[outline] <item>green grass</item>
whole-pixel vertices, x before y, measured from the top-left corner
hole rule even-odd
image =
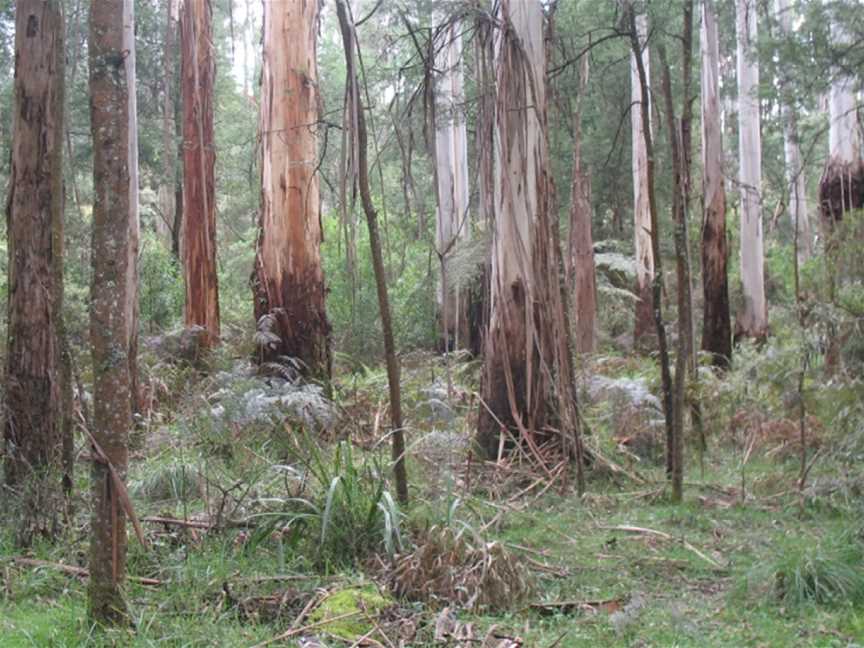
[[[413,506],[390,516],[401,521],[405,544],[431,526],[453,526],[485,542],[498,541],[527,564],[537,582],[533,603],[563,602],[604,603],[595,614],[586,608],[551,614],[523,604],[503,613],[456,614],[481,640],[488,628],[523,638],[525,647],[621,646],[754,646],[847,647],[864,643],[864,568],[862,496],[853,479],[861,476],[860,464],[842,452],[825,454],[813,467],[809,483],[829,484],[841,479],[841,491],[813,489],[802,501],[796,494],[797,463],[773,461],[757,450],[742,467],[742,453],[726,432],[729,411],[740,405],[730,385],[706,406],[710,445],[702,477],[691,449],[684,504],[671,505],[662,491],[662,467],[646,463],[630,465],[650,482],[640,484],[606,474],[589,473],[589,494],[580,502],[570,488],[563,493],[552,487],[540,499],[531,494],[512,501],[486,499],[495,489],[480,472],[474,474],[472,492],[466,492],[462,475],[466,466],[410,455]],[[305,487],[272,464],[292,464],[302,473],[301,447],[285,428],[208,429],[206,435],[190,432],[194,406],[161,431],[129,473],[138,515],[204,515],[208,507],[194,487],[193,471],[207,472],[212,507],[237,481],[245,485],[227,494],[226,511],[239,504],[237,516],[265,520],[292,498],[314,503],[319,514],[305,540],[294,545],[264,533],[255,544],[239,529],[198,535],[146,525],[151,547],[146,551],[130,538],[129,573],[163,580],[161,588],[130,585],[126,594],[135,630],[94,629],[87,621],[85,583],[52,570],[23,567],[12,563],[11,531],[0,529],[0,646],[251,646],[281,634],[296,618],[296,605],[274,620],[247,610],[243,603],[292,589],[302,604],[320,588],[333,592],[381,577],[387,561],[385,501],[386,448],[341,450],[331,443],[305,461],[308,474],[318,473]],[[54,547],[36,546],[32,557],[70,564],[86,564],[86,470],[78,475],[79,513],[76,529]],[[405,376],[409,445],[431,432],[421,413],[429,374],[442,372],[419,361]],[[429,604],[401,602],[398,614],[410,618],[419,630],[408,646],[433,646],[432,634],[439,611]],[[363,537],[380,549],[381,562],[368,562],[368,551],[322,562],[320,547],[343,536],[359,540]],[[602,405],[587,409],[598,447],[617,460]],[[354,396],[374,409],[358,415],[373,419],[379,385],[370,384]],[[761,393],[769,417],[778,397],[767,389]],[[299,579],[280,583],[253,579],[291,573]],[[619,370],[630,375],[645,363],[629,362]],[[523,482],[501,490],[507,497],[525,486]],[[460,410],[454,429],[469,430]],[[637,527],[651,531],[629,532],[614,527]],[[325,637],[331,646],[347,645]],[[230,443],[230,455],[218,450]]]

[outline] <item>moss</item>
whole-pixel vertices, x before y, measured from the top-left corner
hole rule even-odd
[[[327,597],[310,616],[309,620],[312,624],[351,614],[355,615],[321,625],[321,630],[349,641],[354,641],[373,630],[374,626],[369,619],[376,616],[382,611],[393,604],[393,600],[379,592],[376,586],[370,584],[343,589]]]

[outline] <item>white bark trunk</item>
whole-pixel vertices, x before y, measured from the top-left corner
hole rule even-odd
[[[637,282],[637,294],[641,301],[637,304],[636,315],[636,338],[651,330],[652,324],[651,284],[653,280],[655,264],[652,251],[651,236],[651,222],[648,195],[647,154],[645,145],[644,130],[652,128],[650,122],[644,125],[641,107],[641,89],[635,54],[631,53],[631,124],[634,232],[634,242]],[[646,15],[642,14],[635,18],[640,42],[645,43],[647,36],[648,24]],[[641,57],[646,75],[650,79],[650,59],[649,50],[646,43],[642,51]]]
[[[782,119],[784,126],[784,147],[789,198],[788,203],[788,210],[793,229],[796,233],[799,264],[805,262],[812,256],[812,239],[809,208],[806,192],[806,180],[800,151],[797,121],[797,112],[787,96],[782,105]],[[792,32],[793,11],[789,4],[789,0],[775,0],[775,9],[782,32],[787,35]]]
[[[437,294],[438,306],[446,333],[455,338],[466,331],[460,331],[459,318],[460,305],[458,279],[449,275],[449,259],[457,242],[469,236],[468,217],[469,196],[468,181],[467,133],[463,109],[464,99],[462,61],[462,45],[459,23],[454,23],[443,36],[445,41],[439,50],[435,66],[440,74],[436,82],[435,111],[435,156],[438,204],[436,215],[436,249],[441,261],[442,275]]]
[[[136,61],[134,0],[123,0],[123,42],[128,93],[128,120],[129,136],[128,140],[129,168],[129,271],[126,276],[127,280],[126,301],[125,307],[127,312],[130,383],[133,413],[139,412],[137,362],[139,312],[138,292],[139,276],[138,264],[140,233],[139,198],[139,169],[138,140]]]
[[[758,94],[759,82],[759,70],[756,45],[757,37],[757,0],[737,0],[736,6],[739,131],[740,232],[741,242],[740,256],[744,303],[738,318],[738,328],[741,333],[750,337],[763,337],[767,332],[768,318],[764,279],[763,227],[761,215],[761,154],[760,111]]]
[[[829,130],[829,162],[845,165],[861,161],[862,151],[860,134],[858,129],[854,78],[841,74],[835,70],[835,78],[830,87],[829,104],[830,121]],[[849,34],[843,27],[835,24],[832,28],[832,35],[835,43],[844,44],[850,42]]]

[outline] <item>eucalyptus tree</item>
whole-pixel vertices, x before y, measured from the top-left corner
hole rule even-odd
[[[260,99],[261,198],[256,256],[252,284],[255,316],[259,321],[266,316],[272,317],[278,342],[269,346],[266,359],[288,356],[299,359],[312,376],[328,379],[331,371],[330,327],[325,310],[325,286],[320,251],[322,241],[316,132],[319,116],[317,49],[319,2],[266,2],[264,7],[263,62]]]
[[[215,55],[212,28],[212,8],[209,0],[184,1],[181,14],[182,88],[183,110],[183,192],[184,228],[182,252],[186,293],[185,322],[187,326],[197,325],[204,328],[203,347],[210,347],[218,343],[220,336],[219,296],[216,261],[216,228],[214,114]]]
[[[137,325],[137,289],[138,191],[135,83],[135,54],[133,0],[91,3],[89,23],[90,102],[94,160],[93,165],[94,202],[93,215],[91,307],[90,324],[94,384],[93,455],[93,506],[91,523],[89,609],[92,619],[104,623],[119,622],[127,617],[121,591],[126,569],[126,518],[128,499],[123,484],[128,464],[128,437],[132,422]]]
[[[64,19],[61,1],[22,0],[16,4],[15,19],[13,136],[7,214],[9,281],[4,432],[4,472],[7,487],[20,495],[16,542],[25,547],[37,537],[53,539],[58,531],[62,510],[63,399],[62,351],[63,251],[63,193],[62,160],[64,116]]]
[[[727,366],[732,354],[732,338],[728,282],[728,250],[726,224],[726,199],[722,134],[719,77],[719,44],[714,0],[703,0],[700,47],[702,64],[701,71],[702,191],[703,223],[701,237],[702,275],[704,303],[702,349],[711,354],[714,365]]]
[[[741,335],[757,339],[763,338],[768,333],[768,310],[765,290],[762,209],[762,181],[760,111],[758,92],[759,88],[759,69],[757,43],[758,4],[756,0],[736,0],[736,20],[738,95],[740,215],[740,251],[743,304],[737,317],[736,332]]]

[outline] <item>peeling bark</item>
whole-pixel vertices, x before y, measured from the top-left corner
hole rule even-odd
[[[94,192],[90,329],[94,380],[94,438],[121,479],[125,479],[128,456],[128,435],[132,423],[133,375],[136,334],[137,184],[137,144],[133,128],[135,124],[134,77],[134,27],[131,0],[120,2],[95,2],[91,4],[89,49],[91,114],[94,157]],[[114,623],[124,620],[126,615],[121,589],[125,576],[126,548],[125,514],[108,466],[104,462],[94,461],[92,470],[93,488],[93,509],[91,523],[89,611],[91,618],[101,623]]]
[[[10,190],[7,200],[7,221],[9,278],[4,437],[4,467],[6,486],[19,495],[21,508],[17,518],[16,544],[27,547],[37,537],[53,539],[58,531],[63,496],[61,461],[63,446],[61,311],[62,299],[62,172],[64,73],[63,11],[59,1],[20,0],[16,5],[13,140],[12,144]]]
[[[582,130],[580,109],[578,104],[573,116],[573,166],[571,180],[570,228],[569,237],[568,289],[572,297],[572,317],[575,324],[574,346],[577,353],[593,353],[596,349],[597,327],[597,306],[596,283],[592,229],[591,178],[583,163],[581,151]],[[588,79],[589,57],[583,55],[580,74],[579,105],[585,93]]]
[[[271,355],[297,357],[305,364],[309,375],[329,379],[331,369],[330,328],[325,309],[325,287],[320,255],[321,231],[316,128],[318,118],[317,37],[319,17],[319,2],[264,3],[263,69],[261,77],[260,124],[262,185],[258,243],[252,284],[256,319],[271,313],[278,323],[281,342]]]
[[[702,343],[702,349],[711,354],[714,366],[727,367],[732,354],[732,337],[728,283],[728,249],[726,227],[726,198],[723,168],[724,156],[723,152],[719,84],[719,45],[714,4],[713,0],[703,0],[702,7],[701,49],[702,67],[701,101],[702,127],[702,168],[703,221],[701,237],[702,270],[704,305]]]
[[[494,221],[491,262],[491,307],[481,385],[482,403],[478,421],[477,442],[486,457],[496,459],[501,447],[522,446],[534,462],[545,465],[537,447],[548,436],[548,426],[558,427],[565,452],[581,463],[581,440],[568,340],[567,323],[560,272],[562,268],[560,248],[552,220],[554,187],[550,174],[547,134],[543,8],[540,1],[505,0],[500,3],[501,29],[496,51],[497,96],[495,106],[494,150],[498,168],[494,178]]]
[[[762,181],[761,160],[760,110],[758,97],[759,71],[757,46],[757,0],[736,0],[739,144],[739,153],[741,273],[744,302],[736,320],[736,335],[759,339],[764,338],[768,332],[768,313],[764,277],[763,225],[761,211],[761,185]]]
[[[219,300],[216,255],[215,162],[213,111],[213,98],[215,75],[215,56],[212,32],[212,11],[210,0],[184,2],[181,20],[183,120],[184,211],[184,233],[183,260],[186,295],[185,310],[185,326],[202,326],[207,333],[202,340],[202,346],[208,348],[218,344],[220,333]]]

